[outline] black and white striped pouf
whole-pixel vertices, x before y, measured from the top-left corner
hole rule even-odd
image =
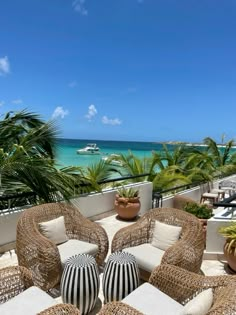
[[[72,304],[78,307],[81,314],[86,314],[90,312],[94,307],[98,297],[99,289],[99,273],[96,261],[91,255],[85,254],[81,254],[70,257],[67,261],[64,268],[61,281],[61,294],[63,302]]]
[[[125,252],[115,252],[109,256],[108,260],[104,269],[103,281],[103,285],[104,301],[105,303],[113,301],[119,301],[121,300],[138,287],[139,283],[139,271],[137,263],[135,258],[132,254]]]

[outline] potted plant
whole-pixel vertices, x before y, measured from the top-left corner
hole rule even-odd
[[[236,272],[236,222],[234,222],[230,224],[230,225],[222,227],[219,229],[219,233],[225,237],[226,239],[224,247],[224,254],[230,268],[232,270],[235,272]]]
[[[122,187],[117,190],[117,193],[115,199],[115,208],[117,212],[119,217],[122,219],[129,220],[134,219],[137,215],[140,209],[139,191],[131,187],[129,188]]]
[[[212,217],[213,213],[213,212],[212,208],[205,204],[201,204],[194,202],[187,202],[184,208],[185,211],[194,215],[198,218],[201,223],[203,227],[204,239],[206,242],[207,221],[208,219]]]

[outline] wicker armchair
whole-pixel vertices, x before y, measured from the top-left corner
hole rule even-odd
[[[171,298],[183,305],[184,305],[195,296],[202,291],[209,288],[213,288],[213,303],[207,314],[208,315],[236,314],[236,276],[227,275],[221,276],[205,276],[196,274],[175,266],[164,264],[159,266],[153,271],[149,280],[149,283],[163,292]],[[100,312],[99,315],[123,315],[125,314],[130,315],[140,315],[144,314],[128,304],[121,302],[113,302],[105,305]],[[158,308],[156,308],[156,315],[163,314],[162,312],[158,313]],[[145,302],[145,296],[139,298]],[[139,291],[139,288],[135,289]]]
[[[62,273],[62,265],[58,249],[55,243],[54,243],[44,236],[39,232],[38,223],[45,222],[59,217],[60,216],[64,216],[66,232],[69,239],[74,239],[98,245],[98,251],[95,257],[98,264],[102,265],[107,254],[108,248],[108,238],[104,229],[96,223],[91,221],[86,218],[74,207],[68,203],[50,203],[36,206],[26,210],[22,214],[18,222],[17,228],[16,249],[19,265],[24,266],[32,271],[34,283],[44,290],[48,290],[56,286],[60,281]]]
[[[128,227],[123,228],[116,233],[112,241],[112,252],[119,251],[132,247],[151,242],[152,238],[154,223],[157,220],[167,224],[174,225],[182,227],[180,238],[176,243],[166,250],[162,258],[161,263],[164,263],[178,266],[182,268],[196,273],[200,272],[204,247],[203,231],[202,226],[198,219],[194,216],[184,211],[172,208],[157,208],[149,211],[134,224]],[[147,281],[151,273],[140,268],[140,277]]]
[[[0,272],[0,314],[6,314],[6,307],[2,311],[1,304],[5,303],[9,300],[13,301],[13,298],[19,295],[28,289],[33,286],[32,276],[30,271],[28,271],[25,267],[15,266],[12,266],[1,269]],[[37,314],[48,315],[52,314],[57,315],[63,314],[64,315],[79,315],[80,313],[78,309],[72,305],[68,304],[58,304],[50,307]],[[8,311],[7,310],[8,314],[13,314],[12,309],[14,306],[13,302]],[[18,310],[14,309],[14,313],[17,312],[17,314],[22,313]],[[43,295],[47,295],[43,290],[42,293]],[[23,310],[25,305],[22,305]],[[31,302],[34,303],[33,299]],[[35,298],[38,299],[38,297]]]

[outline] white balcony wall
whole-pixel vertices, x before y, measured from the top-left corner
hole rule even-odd
[[[85,217],[91,218],[97,215],[99,215],[112,210],[114,207],[114,201],[117,190],[111,189],[105,189],[102,193],[98,193],[83,195],[77,198],[73,198],[71,201],[80,211]],[[0,215],[0,253],[4,252],[15,247],[16,233],[16,229],[18,220],[20,215],[24,210],[21,209],[11,213],[7,213]],[[148,210],[152,207],[152,187],[153,187],[151,182],[139,182],[141,183],[129,184],[124,187],[133,187],[139,191],[140,200],[141,204],[140,215],[142,215]]]
[[[83,195],[77,198],[73,198],[71,201],[75,207],[77,207],[83,215],[89,218],[105,213],[114,209],[114,204],[115,196],[118,190],[112,189],[105,189],[100,193],[96,193],[87,195]],[[139,190],[140,202],[141,204],[140,215],[143,215],[147,210],[151,209],[152,205],[152,193],[153,187],[151,182],[141,182],[139,183],[125,185],[126,188],[132,187]]]

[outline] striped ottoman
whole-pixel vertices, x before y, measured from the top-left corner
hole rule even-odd
[[[139,283],[139,271],[137,263],[135,258],[132,254],[125,252],[115,252],[109,256],[108,260],[104,269],[103,282],[104,303],[115,301],[119,301],[121,300],[138,287]]]
[[[91,255],[85,254],[81,254],[70,257],[67,261],[64,268],[61,281],[61,294],[63,302],[72,304],[78,307],[80,311],[80,314],[86,314],[90,312],[94,307],[96,303],[98,297],[99,289],[99,273],[96,261]]]

